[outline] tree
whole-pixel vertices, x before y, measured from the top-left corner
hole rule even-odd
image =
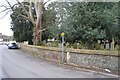
[[[41,23],[42,15],[41,17],[42,13],[43,1],[44,0],[36,0],[34,1],[35,5],[34,9],[35,7],[36,17],[36,21],[34,18],[32,14],[32,0],[29,0],[30,5],[29,6],[29,11],[26,10],[23,4],[24,3],[21,3],[17,0],[15,0],[19,3],[17,4],[21,4],[20,5],[23,9],[25,12],[26,16],[24,15],[20,15],[22,16],[30,21],[31,21],[32,25],[33,23],[34,29],[34,45],[38,45],[39,38],[41,42],[42,36],[42,31],[40,31],[42,28]]]
[[[118,10],[117,3],[105,2],[107,3],[99,2],[100,3],[96,2],[84,3],[85,2],[77,3],[72,2],[70,3],[59,3],[55,2],[57,3],[52,3],[52,4],[48,6],[52,7],[57,14],[55,15],[57,16],[55,25],[52,27],[51,27],[50,31],[53,35],[54,38],[56,34],[57,35],[60,34],[61,31],[64,31],[65,33],[65,38],[67,42],[75,43],[76,42],[81,42],[85,44],[87,44],[91,46],[93,42],[98,40],[99,39],[105,39],[110,41],[112,39],[113,31],[115,34],[118,33],[118,27],[116,24],[116,28],[114,27],[117,22],[118,19],[117,18],[118,15],[116,13]],[[118,37],[117,35],[116,37]]]
[[[24,12],[21,7],[22,6],[17,6],[13,9],[15,10],[12,12],[10,16],[12,20],[11,25],[11,29],[13,30],[14,34],[13,34],[16,41],[21,42],[25,41],[29,41],[29,44],[32,44],[32,41],[33,37],[32,39],[33,33],[33,26],[31,22],[27,20],[26,20],[22,17],[18,15],[20,14],[24,14]],[[24,2],[24,5],[28,5],[30,4],[26,2],[25,4]]]
[[[19,5],[15,7],[14,6],[14,10],[11,15],[12,23],[12,29],[14,33],[14,36],[17,41],[22,41],[31,39],[29,40],[31,41],[32,40],[33,30],[32,32],[33,28],[31,28],[33,25],[30,21],[26,20],[23,16],[27,16],[26,15],[24,12],[23,8]],[[51,10],[44,7],[43,7],[42,22],[42,27],[43,29],[48,28],[49,28],[50,25],[52,26],[51,23],[53,23],[55,19],[55,13],[51,11]],[[42,37],[42,41],[45,40],[49,39],[48,38],[49,33],[48,32],[46,29],[45,31],[43,31]],[[32,14],[34,19],[36,19],[36,15],[34,3],[32,3],[32,9],[33,7]],[[29,2],[24,2],[21,4],[23,4],[25,9],[28,11],[29,11],[28,5],[29,6],[30,5]],[[27,37],[27,35],[31,36],[31,38]],[[29,29],[31,31],[28,31]],[[48,24],[49,26],[47,26]],[[27,29],[28,26],[28,30]],[[26,38],[25,36],[26,34]],[[21,15],[22,14],[22,17]]]
[[[54,10],[47,7],[43,7],[42,21],[42,27],[47,30],[43,31],[42,36],[42,41],[45,40],[47,40],[51,34],[50,34],[49,30],[50,30],[53,25],[54,27],[56,17],[56,13],[53,11]]]
[[[20,0],[16,0],[18,4],[16,5],[20,5],[24,11],[24,14],[19,14],[19,16],[21,16],[28,20],[33,24],[34,30],[34,45],[37,45],[39,40],[40,40],[41,43],[42,37],[42,31],[46,30],[47,29],[43,29],[42,26],[41,22],[42,18],[42,16],[43,10],[42,12],[43,7],[49,0],[48,1],[44,3],[44,0],[27,0],[29,1],[29,5],[28,6],[27,5],[28,9],[27,11],[23,3],[21,2],[18,1]],[[6,6],[2,6],[6,9],[4,10],[9,10],[14,11],[14,9],[15,5],[11,5],[9,1],[7,0],[5,1],[8,3],[9,7],[8,9]],[[36,16],[35,19],[32,13],[34,9],[35,11]],[[32,2],[33,3],[35,4],[33,8]]]

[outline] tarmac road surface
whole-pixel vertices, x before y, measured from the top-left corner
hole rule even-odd
[[[1,54],[0,59],[1,59],[0,62],[1,65],[0,66],[1,70],[0,68],[0,77],[5,78],[115,78],[118,76],[110,75],[105,75],[92,72],[90,72],[79,69],[67,67],[60,65],[56,64],[56,63],[41,59],[36,58],[19,50],[8,49],[6,45],[0,45],[0,56]]]

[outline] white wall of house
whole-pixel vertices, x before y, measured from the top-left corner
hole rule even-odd
[[[4,39],[0,39],[0,42],[4,41],[2,40]]]

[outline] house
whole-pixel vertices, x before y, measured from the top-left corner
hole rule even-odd
[[[13,40],[13,37],[11,36],[3,35],[1,32],[0,35],[0,42],[5,41],[9,41]]]
[[[1,32],[0,34],[0,42],[2,42],[3,41],[2,34]]]

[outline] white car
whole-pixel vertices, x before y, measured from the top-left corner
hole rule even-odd
[[[19,46],[15,43],[13,42],[8,44],[8,49],[19,49]]]

